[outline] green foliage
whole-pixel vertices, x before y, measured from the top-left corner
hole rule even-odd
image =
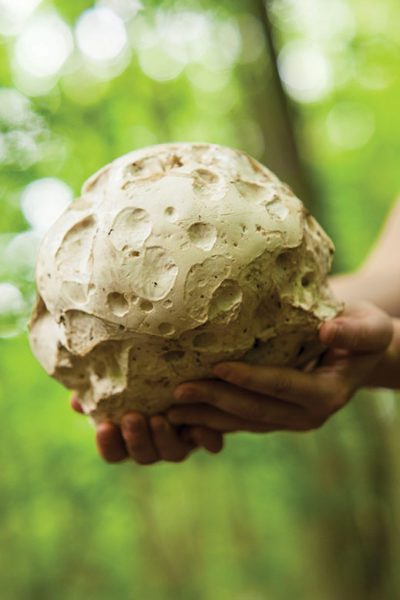
[[[221,456],[194,455],[187,463],[140,468],[130,463],[109,467],[96,456],[91,425],[69,410],[67,392],[47,377],[30,353],[25,332],[19,333],[33,300],[34,222],[19,204],[28,183],[48,177],[62,179],[77,196],[85,178],[112,158],[140,146],[172,140],[202,140],[240,147],[271,165],[300,190],[301,184],[292,169],[281,104],[277,100],[263,29],[258,19],[262,2],[144,2],[144,10],[126,20],[130,51],[106,67],[83,59],[77,48],[43,92],[32,90],[39,80],[15,62],[17,35],[0,38],[0,282],[15,285],[13,306],[6,308],[4,288],[0,287],[0,337],[0,364],[1,469],[0,478],[0,582],[3,600],[110,598],[154,600],[253,600],[399,598],[400,584],[396,568],[400,560],[398,467],[399,445],[399,418],[394,394],[362,395],[318,433],[305,435],[231,436]],[[312,208],[337,244],[337,269],[356,269],[371,246],[398,189],[398,158],[400,154],[398,0],[283,2],[268,3],[278,47],[286,51],[292,42],[311,45],[325,58],[330,78],[326,90],[304,102],[286,72],[301,159],[312,181]],[[178,46],[189,26],[181,21],[168,39],[161,26],[189,8],[207,19],[198,41]],[[30,19],[54,7],[72,28],[83,11],[94,6],[91,1],[47,0]],[[175,48],[190,57],[181,64]],[[329,16],[328,6],[338,7],[335,18]],[[6,88],[17,94],[10,98],[1,93]],[[159,47],[153,37],[158,22]],[[128,0],[122,0],[113,6],[128,6]]]

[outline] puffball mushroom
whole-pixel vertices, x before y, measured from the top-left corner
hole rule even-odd
[[[341,308],[330,292],[326,281],[333,253],[333,244],[299,199],[271,171],[243,152],[216,145],[175,143],[149,147],[124,155],[98,171],[83,186],[81,198],[72,203],[47,234],[39,251],[37,270],[38,299],[30,324],[30,339],[33,352],[49,374],[74,391],[83,408],[97,423],[107,419],[117,423],[124,413],[135,408],[148,415],[164,410],[173,403],[172,390],[183,381],[213,377],[212,366],[223,360],[237,360],[266,365],[288,365],[301,368],[323,352],[317,334],[321,322],[336,315]]]

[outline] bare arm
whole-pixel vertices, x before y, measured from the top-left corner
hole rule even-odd
[[[381,234],[372,250],[361,268],[356,272],[331,278],[330,283],[335,295],[347,302],[353,302],[361,300],[367,300],[378,306],[394,317],[400,317],[400,200],[398,200],[391,211]]]
[[[368,385],[395,388],[400,389],[400,230],[400,200],[398,200],[390,213],[379,237],[371,252],[360,269],[353,273],[331,277],[330,284],[336,296],[349,303],[365,300],[372,302],[393,317],[392,321],[394,331],[392,341],[388,349],[372,373],[368,381]]]

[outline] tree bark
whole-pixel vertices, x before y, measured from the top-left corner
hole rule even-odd
[[[263,0],[252,0],[249,7],[251,14],[258,19],[263,31],[267,51],[253,70],[247,66],[241,67],[241,76],[244,83],[251,112],[259,126],[263,137],[265,150],[262,159],[280,178],[288,183],[311,211],[313,209],[315,193],[301,158],[295,131],[295,115],[283,88],[277,65],[277,53],[273,35],[273,30],[267,7]]]

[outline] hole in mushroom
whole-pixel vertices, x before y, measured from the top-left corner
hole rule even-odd
[[[267,193],[265,185],[263,183],[259,183],[255,181],[245,180],[242,179],[234,182],[235,186],[243,198],[247,201],[252,203],[257,204],[261,203],[263,199],[265,199]]]
[[[269,214],[273,217],[277,219],[282,221],[286,219],[289,214],[289,209],[287,206],[283,205],[279,197],[275,197],[272,201],[266,204],[266,208]]]
[[[164,212],[164,216],[170,221],[175,221],[177,217],[176,211],[175,207],[171,206],[169,206],[165,208]]]
[[[192,224],[188,230],[188,234],[191,242],[196,246],[204,250],[211,250],[215,243],[217,238],[217,232],[215,226],[211,224],[201,222],[197,222]]]
[[[67,231],[55,255],[55,266],[62,277],[64,281],[72,281],[83,280],[87,272],[90,254],[92,249],[94,236],[96,231],[96,220],[94,216],[88,216],[76,223]]]
[[[195,188],[201,188],[205,185],[216,184],[219,180],[218,175],[209,169],[200,168],[193,171],[192,173],[194,180],[194,184],[193,184]]]
[[[297,353],[297,357],[299,357],[303,354],[306,349],[306,346],[305,345],[301,345],[299,348]]]
[[[172,255],[164,247],[158,246],[146,248],[143,255],[143,259],[136,272],[135,289],[142,297],[151,301],[162,300],[169,294],[173,287],[178,274],[178,267]]]
[[[291,266],[293,260],[292,256],[292,252],[284,251],[277,256],[276,261],[276,265],[279,267],[284,269],[290,266]]]
[[[214,333],[201,333],[196,336],[193,340],[193,346],[196,348],[201,348],[205,349],[210,348],[216,343],[217,339]]]
[[[113,292],[108,294],[107,298],[107,302],[108,306],[112,313],[116,316],[121,317],[127,314],[129,310],[129,306],[127,301],[124,296],[124,295],[117,292]]]
[[[209,306],[209,318],[212,319],[219,313],[228,311],[241,303],[243,297],[243,293],[237,281],[231,279],[227,279],[221,282],[221,283],[215,291]]]
[[[94,374],[98,377],[96,378],[102,379],[105,375],[107,371],[107,369],[105,363],[97,359],[93,366],[93,368]]]
[[[136,250],[141,247],[152,232],[152,224],[148,212],[142,208],[134,207],[128,207],[121,210],[115,217],[109,232],[109,238],[114,247],[118,250],[122,250],[131,249]]]
[[[168,351],[162,355],[162,357],[165,361],[170,362],[171,362],[182,359],[185,355],[185,351]]]
[[[142,299],[139,304],[140,309],[144,311],[145,312],[151,312],[153,309],[153,304],[151,301],[144,299]]]
[[[171,308],[173,304],[171,300],[170,299],[166,299],[163,303],[164,308],[168,308],[167,309]]]
[[[163,335],[172,335],[174,332],[175,334],[175,328],[171,323],[165,322],[163,322],[159,324],[158,328],[159,332]]]
[[[314,274],[312,273],[308,273],[304,275],[301,280],[301,284],[303,287],[307,287],[312,283],[314,276]]]
[[[182,167],[184,163],[182,157],[178,156],[177,154],[173,154],[169,160],[168,164],[167,165],[170,169]]]

